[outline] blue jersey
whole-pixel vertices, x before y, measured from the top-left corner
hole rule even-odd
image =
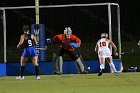
[[[26,36],[25,34],[24,44],[23,42],[24,49],[23,50],[22,57],[32,57],[37,56],[37,54],[33,40],[31,38],[31,34],[27,34]]]

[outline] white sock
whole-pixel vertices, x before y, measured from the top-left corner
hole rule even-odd
[[[104,69],[105,68],[104,64],[100,64],[100,69]]]
[[[114,64],[113,63],[112,61],[110,64],[109,62],[110,67],[115,71],[113,72],[117,72],[117,71]]]

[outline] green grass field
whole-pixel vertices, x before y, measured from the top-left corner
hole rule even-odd
[[[119,73],[119,75],[118,76],[114,76],[114,74],[110,73],[105,73],[101,76],[100,77],[95,74],[72,74],[54,75],[41,75],[41,80],[35,80],[35,76],[25,76],[25,80],[16,80],[16,76],[12,76],[0,77],[0,93],[140,93],[140,73],[138,72],[125,72],[127,73],[122,72],[124,73]]]

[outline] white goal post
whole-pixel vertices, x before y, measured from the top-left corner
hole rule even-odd
[[[118,51],[120,55],[119,54],[119,58],[121,66],[120,68],[124,68],[122,67],[121,48],[121,40],[120,25],[120,9],[119,4],[115,3],[94,3],[90,4],[75,4],[61,5],[42,5],[38,7],[41,8],[52,8],[65,7],[69,7],[84,6],[82,7],[87,6],[100,6],[104,5],[108,6],[108,20],[109,24],[108,26],[109,30],[108,34],[109,32],[109,39],[113,40],[112,39],[112,31],[111,27],[112,29],[111,16],[111,6],[117,6],[117,20],[118,18],[117,23],[118,21],[117,25],[118,24],[117,28],[118,32]],[[4,63],[8,62],[7,61],[6,54],[6,10],[15,9],[22,9],[31,8],[33,9],[34,8],[35,10],[36,6],[21,6],[19,7],[0,7],[0,10],[4,11],[3,12],[3,18],[2,16],[3,20],[3,31],[4,35],[3,33],[4,37]],[[112,51],[112,48],[111,49]]]

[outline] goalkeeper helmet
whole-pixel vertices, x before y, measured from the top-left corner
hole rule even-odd
[[[102,33],[101,36],[101,38],[108,38],[108,34],[106,33]]]
[[[72,33],[72,31],[70,27],[65,27],[64,31],[64,35],[65,34],[67,38],[70,38],[70,36]]]

